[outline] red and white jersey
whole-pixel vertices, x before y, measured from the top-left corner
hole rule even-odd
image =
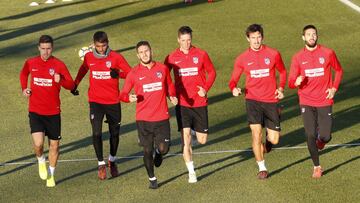
[[[165,60],[165,63],[171,71],[172,68],[174,73],[176,91],[178,96],[179,101],[179,105],[189,107],[199,107],[206,106],[208,101],[207,97],[200,97],[198,94],[199,89],[198,86],[202,87],[208,92],[215,80],[216,76],[216,72],[214,67],[207,53],[200,49],[195,47],[191,47],[188,54],[184,54],[180,49],[177,49],[168,55]]]
[[[260,51],[255,51],[249,48],[244,52],[237,57],[235,61],[234,67],[231,78],[229,82],[229,87],[231,91],[236,87],[241,75],[243,72],[246,74],[245,91],[244,90],[246,99],[250,99],[258,101],[265,102],[273,103],[279,101],[275,97],[275,92],[278,87],[284,88],[286,83],[286,70],[283,61],[279,52],[275,49],[269,47],[265,45],[262,45]],[[277,69],[280,74],[279,77],[279,84],[277,88],[276,75],[276,71]]]
[[[169,118],[168,108],[166,98],[167,95],[172,96],[176,96],[174,84],[172,82],[170,74],[168,68],[163,64],[156,62],[155,61],[151,69],[139,64],[132,69],[128,75],[126,79],[120,95],[120,100],[125,102],[129,102],[129,93],[133,87],[136,95],[137,95],[136,114],[136,121],[158,121],[165,120]]]
[[[85,75],[90,70],[89,82],[88,97],[89,102],[94,102],[102,104],[114,104],[119,102],[119,80],[117,79],[111,78],[110,72],[110,68],[120,70],[119,74],[120,78],[126,78],[126,76],[131,69],[131,68],[125,59],[122,55],[114,51],[110,51],[109,55],[104,58],[96,58],[92,52],[87,53],[84,58],[84,61],[79,70],[74,83],[78,85]]]
[[[28,87],[28,79],[30,73],[30,83],[31,95],[29,98],[29,112],[33,112],[42,115],[55,115],[61,113],[60,106],[60,102],[59,93],[62,85],[66,89],[70,90],[74,88],[74,82],[65,64],[60,60],[53,56],[52,56],[46,61],[42,60],[40,56],[36,56],[38,57],[31,58],[26,61],[20,73],[20,81],[21,87],[23,91]],[[55,72],[61,76],[60,82],[58,83],[54,82],[54,78]]]
[[[332,88],[338,89],[343,75],[343,70],[333,50],[317,44],[317,48],[310,52],[308,49],[304,48],[294,55],[292,59],[290,72],[288,84],[290,88],[296,88],[295,83],[297,76],[304,76],[305,78],[299,87],[298,91],[299,99],[301,105],[306,105],[318,107],[333,105],[333,99],[326,99],[327,93],[326,94],[327,89]],[[335,69],[335,81],[332,80],[332,75],[331,68]]]

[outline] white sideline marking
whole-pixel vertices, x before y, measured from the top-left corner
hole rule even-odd
[[[231,150],[215,151],[193,152],[193,155],[217,154],[227,153],[252,152],[252,149],[241,149],[239,150]],[[340,147],[360,146],[360,143],[354,143],[352,144],[330,144],[325,146],[325,148]],[[91,161],[95,161],[98,159],[94,158],[86,158],[82,159],[74,159],[62,160],[58,160],[58,162],[76,162]],[[30,161],[26,162],[20,162],[4,163],[0,163],[0,166],[22,165],[31,164],[33,164],[37,162],[35,161]],[[285,147],[273,148],[273,150],[286,150],[303,149],[307,149],[307,146],[296,146],[292,147]],[[117,157],[117,159],[136,159],[144,157],[142,156],[128,156],[124,157]],[[165,156],[182,156],[182,154],[180,153],[174,153],[172,154],[170,153]]]
[[[346,5],[358,12],[360,13],[360,7],[357,5],[353,3],[349,0],[341,0],[339,1]]]

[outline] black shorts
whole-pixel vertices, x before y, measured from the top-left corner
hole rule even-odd
[[[198,132],[204,133],[208,133],[208,111],[207,106],[201,107],[186,107],[178,105],[176,107],[176,115],[178,127],[178,131],[181,131],[181,129],[186,128],[190,128]]]
[[[60,114],[52,115],[41,115],[33,112],[29,112],[29,120],[31,131],[31,133],[41,132],[45,133],[46,136],[48,136],[48,139],[55,140],[60,140],[61,138],[61,119]]]
[[[300,105],[305,131],[305,132],[308,136],[310,135],[317,136],[318,133],[323,136],[331,136],[332,122],[332,106],[319,107],[315,107],[304,105]]]
[[[120,125],[121,119],[121,108],[120,103],[112,104],[103,104],[92,102],[90,102],[90,121],[92,126],[93,134],[101,134],[102,132],[102,127],[104,116],[106,116],[107,122],[110,126]]]
[[[249,124],[260,124],[265,127],[276,131],[280,131],[281,130],[280,123],[280,118],[277,106],[277,103],[269,103],[246,99],[246,103],[247,117]]]
[[[168,119],[166,120],[153,122],[145,121],[136,121],[137,128],[138,132],[139,143],[141,146],[145,146],[150,147],[157,146],[161,143],[165,143],[169,145],[170,147],[170,124]]]

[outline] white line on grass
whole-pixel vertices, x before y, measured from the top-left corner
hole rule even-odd
[[[360,13],[360,7],[357,5],[353,3],[349,0],[341,0],[339,1],[346,5],[358,12]]]
[[[241,149],[239,150],[230,150],[214,151],[194,152],[192,153],[195,155],[215,154],[230,153],[248,152],[252,152],[252,149]],[[351,144],[332,144],[326,145],[326,147],[324,148],[343,147],[360,146],[360,143],[355,143]],[[62,160],[58,160],[58,162],[76,162],[91,161],[95,161],[98,159],[94,158],[85,158],[81,159],[74,159]],[[18,162],[4,163],[0,163],[0,166],[4,166],[19,165],[33,164],[37,162],[35,161],[30,161],[26,162]],[[307,149],[307,146],[296,146],[292,147],[283,147],[273,148],[273,150],[288,150],[303,149]],[[117,157],[117,159],[136,159],[144,157],[142,156],[128,156],[124,157]],[[170,153],[165,156],[182,156],[182,154],[180,153],[174,153],[172,154]]]

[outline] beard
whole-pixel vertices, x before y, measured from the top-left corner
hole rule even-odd
[[[145,61],[141,59],[141,62],[146,65],[150,64],[152,61],[152,57],[148,57],[150,58],[146,61]]]
[[[317,43],[317,40],[316,39],[314,43],[311,43],[307,41],[305,41],[306,46],[310,47],[311,48],[312,48],[316,47]]]

